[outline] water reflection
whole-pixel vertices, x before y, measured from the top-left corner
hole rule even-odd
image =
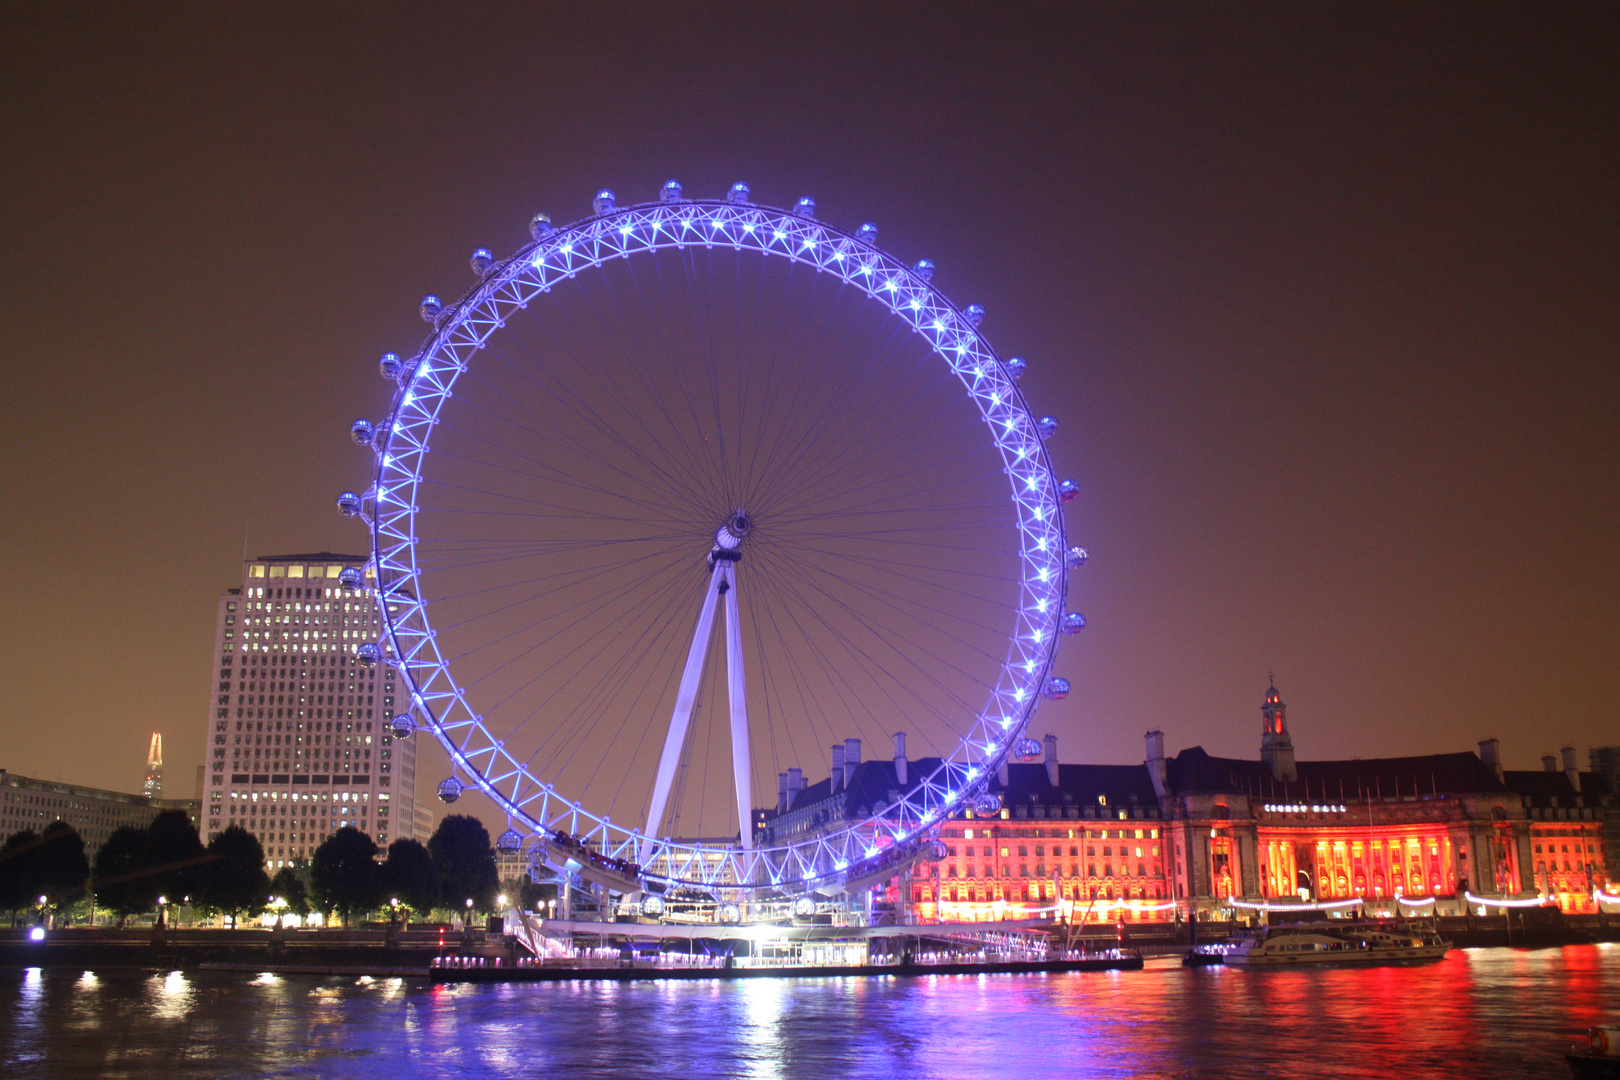
[[[1465,950],[1427,967],[1302,971],[1252,971],[1154,966],[1143,972],[1048,976],[931,976],[916,978],[434,986],[412,981],[216,973],[0,970],[0,1072],[9,1077],[286,1077],[343,1080],[352,1077],[546,1076],[751,1077],[981,1078],[987,1075],[1107,1077],[1383,1077],[1568,1076],[1559,1053],[1586,1025],[1620,1019],[1620,946],[1537,951]]]

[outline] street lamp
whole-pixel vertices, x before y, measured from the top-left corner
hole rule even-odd
[[[157,898],[158,908],[158,924],[159,928],[163,928],[166,924],[166,907],[168,902],[166,896],[161,895]]]

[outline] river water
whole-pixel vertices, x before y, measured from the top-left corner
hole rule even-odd
[[[713,1077],[822,1078],[1256,1077],[1307,1078],[1568,1077],[1561,1051],[1590,1024],[1620,1022],[1620,944],[1540,950],[1455,950],[1437,964],[1411,968],[1267,971],[1188,969],[1152,961],[1145,971],[1056,975],[438,986],[396,980],[122,970],[12,969],[0,971],[0,1075],[9,1078],[305,1078],[516,1077],[567,1080],[603,1076],[701,1080]]]

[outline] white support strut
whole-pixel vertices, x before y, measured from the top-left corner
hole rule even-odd
[[[725,594],[727,661],[730,725],[734,776],[741,844],[746,851],[753,848],[751,781],[751,763],[745,677],[739,609],[735,579],[736,563],[717,563],[716,576],[725,575],[725,584],[718,588]]]
[[[657,774],[644,835],[647,839],[642,854],[643,862],[648,856],[654,836],[658,836],[676,770],[683,748],[702,673],[705,655],[711,635],[719,584],[722,579],[719,573],[712,571],[705,582],[705,592],[679,688]]]

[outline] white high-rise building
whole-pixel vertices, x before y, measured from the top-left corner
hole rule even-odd
[[[220,596],[216,628],[217,681],[211,693],[205,755],[207,781],[202,810],[205,841],[232,824],[241,824],[260,839],[271,871],[309,857],[332,832],[348,824],[359,828],[385,849],[393,840],[420,836],[415,789],[417,736],[394,740],[388,723],[396,711],[409,711],[394,670],[382,663],[368,669],[355,657],[360,644],[378,641],[379,621],[374,601],[345,570],[367,575],[365,556],[317,553],[261,557],[245,564],[243,585]]]

